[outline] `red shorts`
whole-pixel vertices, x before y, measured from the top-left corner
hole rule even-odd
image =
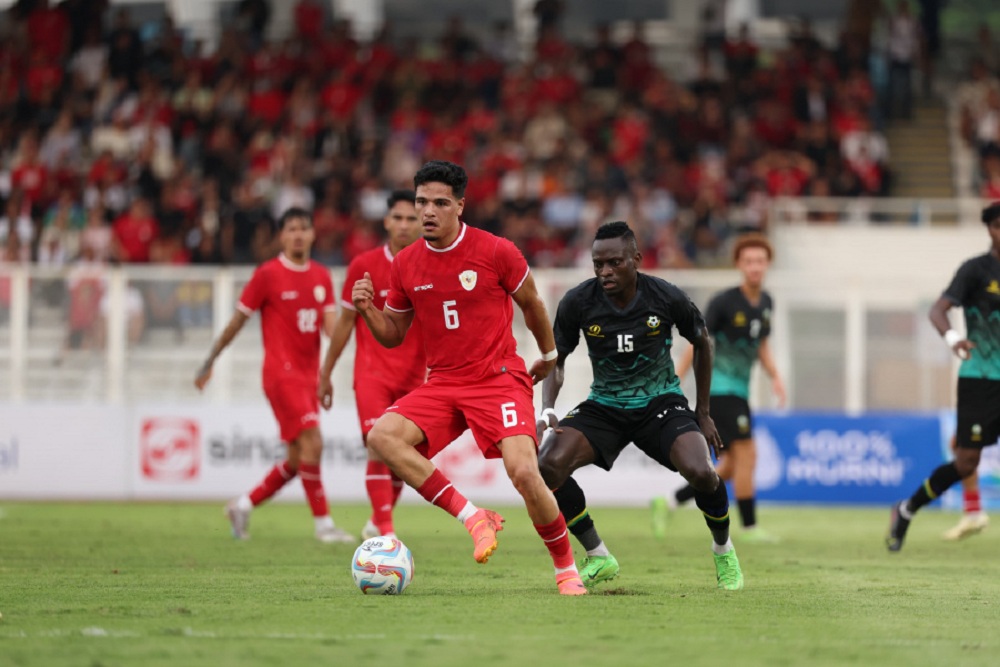
[[[318,386],[314,382],[291,380],[264,383],[264,391],[269,401],[280,428],[280,438],[287,443],[293,443],[305,429],[319,426],[319,403],[317,395]]]
[[[388,407],[421,385],[423,381],[404,387],[392,386],[387,383],[369,380],[365,380],[355,386],[356,403],[359,420],[363,437],[367,435],[378,419]]]
[[[526,434],[536,441],[532,381],[526,373],[506,372],[484,380],[466,384],[432,379],[398,401],[385,411],[397,413],[414,422],[424,433],[426,440],[417,449],[430,459],[460,436],[467,428],[471,430],[478,446],[486,458],[501,458],[501,453],[497,445],[503,438]]]

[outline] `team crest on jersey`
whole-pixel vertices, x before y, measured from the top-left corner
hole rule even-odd
[[[466,270],[459,274],[459,278],[462,286],[466,291],[471,291],[475,288],[477,280],[477,272],[472,270]]]
[[[738,311],[734,316],[733,321],[734,326],[738,327],[742,327],[746,325],[747,321],[746,316],[742,311]]]
[[[741,434],[745,434],[749,433],[749,418],[745,415],[739,415],[737,418],[737,425],[738,429]]]
[[[660,324],[660,319],[655,315],[650,315],[646,322],[647,326],[652,329],[656,329]]]
[[[982,426],[979,424],[974,424],[971,429],[971,442],[980,442],[982,439]]]
[[[326,294],[325,287],[321,285],[314,286],[314,296],[317,302],[322,303],[325,301]]]
[[[989,284],[986,288],[987,292],[1000,295],[1000,283],[996,280],[991,280]]]
[[[597,337],[604,337],[601,333],[601,329],[600,325],[594,324],[587,327],[586,332],[586,336]]]

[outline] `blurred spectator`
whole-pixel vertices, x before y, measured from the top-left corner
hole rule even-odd
[[[97,349],[102,342],[102,328],[100,324],[100,307],[105,290],[106,278],[106,264],[96,257],[89,246],[83,245],[80,256],[72,265],[66,277],[68,295],[67,306],[67,318],[68,330],[64,350],[83,349]]]
[[[127,212],[118,217],[113,224],[113,248],[112,255],[118,262],[133,263],[146,263],[150,261],[150,252],[154,241],[159,237],[159,226],[153,215],[151,206],[145,199],[137,198],[130,206]]]
[[[913,66],[919,54],[921,38],[919,25],[911,13],[908,0],[897,0],[895,13],[888,18],[889,93],[888,108],[885,114],[891,118],[912,119],[913,94],[912,89],[912,78]]]
[[[26,262],[31,261],[31,250],[35,235],[35,228],[24,199],[19,191],[15,191],[8,200],[4,209],[4,214],[0,219],[0,247],[6,248],[8,258],[13,261]]]
[[[846,134],[841,138],[841,151],[846,164],[856,174],[865,195],[880,195],[886,192],[888,185],[888,143],[882,134],[872,129],[868,120],[863,119],[859,128]]]

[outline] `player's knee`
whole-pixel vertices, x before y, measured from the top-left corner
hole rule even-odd
[[[537,467],[526,463],[520,463],[512,466],[508,466],[507,471],[509,477],[513,485],[520,495],[524,495],[529,492],[537,485],[539,478],[539,471]]]
[[[707,493],[714,492],[717,488],[721,481],[715,469],[711,466],[699,466],[689,471],[685,476],[687,480],[693,488],[700,492]]]
[[[978,467],[979,459],[972,460],[962,457],[957,457],[954,462],[955,467],[962,480],[974,474]]]
[[[563,484],[568,476],[568,472],[566,466],[559,462],[556,457],[547,452],[540,455],[538,463],[539,471],[546,485],[550,489],[557,489]]]

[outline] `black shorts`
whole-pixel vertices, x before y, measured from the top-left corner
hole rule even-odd
[[[670,450],[675,439],[684,432],[701,432],[695,416],[689,407],[685,397],[677,394],[667,394],[653,399],[646,408],[628,409],[609,407],[588,399],[574,408],[559,422],[559,426],[578,430],[585,436],[595,453],[595,465],[609,471],[619,455],[629,443],[633,443],[648,456],[669,469],[677,471],[670,461]]]
[[[710,414],[725,447],[729,446],[735,441],[752,439],[752,413],[746,399],[731,395],[710,396]]]
[[[957,420],[956,447],[980,449],[986,446],[996,444],[1000,435],[1000,381],[983,379],[960,377],[958,381],[957,398]]]

